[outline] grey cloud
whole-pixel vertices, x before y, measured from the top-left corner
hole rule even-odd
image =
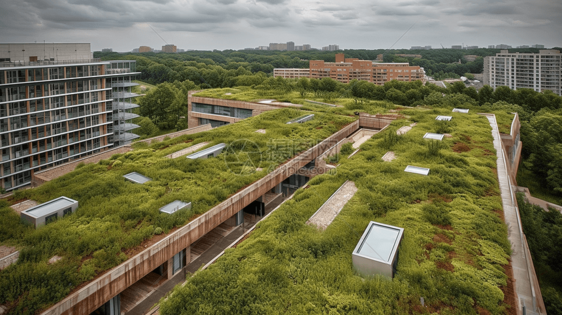
[[[274,5],[276,5],[282,4],[288,1],[286,0],[254,0],[257,2],[262,2]]]
[[[315,10],[319,12],[330,12],[349,11],[354,9],[351,7],[335,5],[323,5],[313,10]]]
[[[358,18],[358,16],[356,13],[350,12],[341,12],[339,13],[334,13],[333,16],[341,20],[352,20]]]
[[[446,46],[463,42],[482,46],[503,42],[514,45],[536,43],[560,47],[562,39],[558,33],[562,26],[562,21],[559,17],[562,10],[562,1],[549,0],[353,0],[122,0],[0,0],[0,41],[29,41],[45,39],[55,41],[92,41],[94,50],[113,45],[115,50],[131,49],[140,45],[162,45],[161,41],[147,25],[152,25],[169,42],[184,43],[183,48],[234,48],[253,47],[273,42],[293,40],[296,44],[309,43],[317,48],[334,42],[344,48],[388,48],[415,22],[416,26],[402,38],[395,47],[408,47],[412,45],[431,45],[438,48],[441,42]]]

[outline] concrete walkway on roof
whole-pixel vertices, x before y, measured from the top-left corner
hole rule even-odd
[[[168,155],[165,157],[172,159],[177,158],[182,156],[187,155],[194,152],[207,145],[210,142],[201,142],[203,143],[196,144],[181,150]]]
[[[519,304],[517,308],[520,315],[522,307],[526,305],[526,314],[538,314],[537,312],[533,312],[534,308],[534,297],[535,293],[532,284],[532,280],[530,274],[530,267],[525,250],[523,240],[523,231],[520,222],[515,192],[512,186],[509,178],[500,134],[495,115],[485,114],[492,128],[493,141],[494,147],[497,152],[497,172],[501,194],[505,220],[508,228],[508,238],[511,244],[512,251],[511,260],[515,282],[515,289]]]

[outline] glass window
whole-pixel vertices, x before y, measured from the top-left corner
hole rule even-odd
[[[57,220],[58,214],[56,213],[53,214],[46,217],[45,218],[45,223],[46,225],[53,222]]]

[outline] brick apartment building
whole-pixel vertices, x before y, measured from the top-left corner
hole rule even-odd
[[[321,79],[328,77],[343,83],[348,83],[354,79],[368,81],[380,85],[392,80],[405,81],[414,81],[418,80],[425,81],[425,73],[424,69],[418,66],[410,66],[409,63],[375,63],[369,60],[361,60],[357,58],[345,58],[344,54],[336,54],[336,62],[326,62],[322,60],[310,60],[310,69],[300,69],[297,72],[296,69],[284,69],[280,68],[274,69],[274,77],[293,78],[304,77],[304,73],[309,70],[309,78]]]

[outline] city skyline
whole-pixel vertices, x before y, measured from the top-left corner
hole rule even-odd
[[[308,43],[318,48],[334,42],[347,49],[407,48],[430,45],[435,48],[463,45],[485,47],[493,44],[522,45],[543,44],[547,47],[562,46],[561,39],[557,32],[562,26],[562,21],[556,18],[562,10],[562,3],[545,0],[536,1],[520,0],[508,4],[503,1],[450,2],[444,3],[438,0],[388,1],[371,1],[355,0],[342,5],[334,1],[323,2],[284,0],[209,0],[204,2],[163,0],[156,0],[137,2],[126,0],[90,3],[82,0],[59,0],[55,1],[29,0],[13,3],[4,1],[0,22],[3,31],[0,37],[0,42],[91,42],[94,51],[109,47],[116,51],[130,51],[140,45],[160,47],[170,42],[183,49],[208,50],[241,49],[263,45],[272,42],[283,42]]]

